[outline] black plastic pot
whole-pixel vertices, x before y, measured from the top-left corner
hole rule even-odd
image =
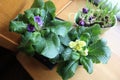
[[[50,58],[47,58],[43,56],[36,53],[33,57],[43,64],[49,69],[51,70],[52,68],[53,70],[53,66],[54,68],[56,64],[51,63],[49,59]]]

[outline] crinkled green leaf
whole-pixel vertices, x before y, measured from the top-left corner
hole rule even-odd
[[[100,35],[101,31],[100,25],[98,24],[96,24],[90,27],[86,28],[85,32],[89,32],[91,35],[95,36],[96,35]]]
[[[32,44],[33,44],[33,41],[31,40],[32,34],[33,33],[27,32],[26,31],[25,35],[22,35],[22,39],[20,44],[19,47],[20,50],[24,51],[29,55],[34,55],[34,51],[35,51]]]
[[[80,56],[80,54],[74,51],[71,53],[71,59],[75,61],[79,60]]]
[[[35,9],[29,9],[24,12],[25,13],[24,15],[27,19],[31,19],[29,18],[34,17],[34,13]]]
[[[86,57],[81,57],[80,60],[80,62],[86,70],[87,72],[91,74],[93,71],[93,64],[92,60]]]
[[[74,28],[70,31],[69,32],[68,34],[71,40],[74,41],[78,38],[78,34],[76,30],[76,28]]]
[[[98,40],[99,38],[100,33],[101,35],[101,30],[100,25],[96,24],[92,26],[85,29],[86,30],[82,33],[86,33],[86,32],[90,34],[90,38],[91,42],[94,42]]]
[[[9,26],[10,26],[9,30],[12,32],[14,32],[21,33],[21,34],[25,32],[26,32],[27,27],[27,23],[26,25],[23,21],[11,21]]]
[[[66,48],[61,55],[62,55],[63,60],[66,61],[70,59],[71,55],[72,49],[68,48]]]
[[[46,42],[44,50],[41,52],[42,55],[49,58],[54,58],[59,54],[58,47],[58,45],[57,47],[52,38],[54,37],[50,37],[46,39]],[[51,35],[50,34],[50,36],[51,36]]]
[[[49,27],[51,27],[51,31],[54,33],[63,37],[66,35],[71,28],[71,26],[72,26],[70,22],[57,20],[54,20],[54,22],[53,20],[51,24],[53,25]]]
[[[54,18],[55,16],[56,8],[53,2],[49,0],[50,1],[46,1],[45,4],[45,6],[44,7],[46,11],[50,13]]]
[[[44,0],[34,0],[33,5],[32,3],[32,8],[40,8],[40,9],[44,7]]]
[[[59,38],[55,33],[52,37],[52,39],[54,43],[58,50],[59,52],[60,48],[60,39]]]
[[[91,36],[90,34],[86,32],[87,33],[83,33],[80,37],[80,40],[84,41],[88,44],[89,44]]]
[[[111,50],[109,48],[106,44],[106,40],[102,39],[100,40],[99,40],[96,42],[92,44],[88,47],[89,51],[88,54],[89,52],[88,58],[92,60],[94,63],[98,63],[102,62],[103,63],[107,63],[109,59],[111,54]]]
[[[70,61],[66,62],[60,63],[60,65],[59,65],[57,70],[58,74],[62,77],[63,80],[67,80],[72,77],[75,73],[76,70],[78,66],[78,62],[74,61],[68,62]]]
[[[45,46],[46,42],[46,41],[42,36],[41,38],[41,34],[39,32],[35,32],[33,35],[32,39],[33,43],[33,46],[38,54],[42,54],[41,53]]]
[[[78,37],[80,37],[82,33],[86,30],[86,27],[77,27],[76,30],[78,34]]]
[[[35,54],[35,50],[32,45],[33,44],[29,43],[23,47],[19,47],[20,50],[26,52],[27,55],[33,56]]]
[[[68,46],[69,46],[69,42],[71,41],[68,35],[65,35],[65,37],[60,37],[60,40],[63,45]]]

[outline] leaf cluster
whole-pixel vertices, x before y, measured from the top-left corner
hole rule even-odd
[[[60,41],[61,41],[63,48],[62,53],[61,51],[60,58],[62,59],[58,67],[57,71],[59,74],[63,79],[63,80],[67,80],[72,77],[75,73],[76,70],[79,65],[83,65],[83,66],[87,72],[91,74],[93,71],[93,63],[107,63],[110,57],[111,52],[110,51],[109,47],[106,44],[106,40],[102,39],[99,38],[100,32],[101,34],[101,29],[99,25],[94,25],[90,27],[78,27],[74,28],[64,37],[62,37]],[[88,48],[88,54],[87,56],[83,56],[80,52],[75,51],[69,47],[69,42],[72,41],[78,40],[78,39],[86,42],[87,44],[86,48]]]
[[[59,53],[60,48],[60,41],[59,36],[60,36],[64,37],[71,28],[72,24],[70,22],[66,21],[62,21],[58,19],[55,18],[55,14],[56,8],[53,2],[49,0],[45,2],[42,0],[35,0],[31,8],[25,11],[24,14],[19,14],[15,19],[10,22],[10,26],[9,29],[11,32],[15,32],[21,34],[21,41],[19,47],[20,50],[25,52],[29,55],[35,55],[33,54],[37,53],[51,59],[56,57]],[[34,21],[34,17],[39,15],[44,23],[42,27],[41,27]],[[35,30],[34,32],[30,32],[27,30],[28,24],[31,24],[35,26]]]

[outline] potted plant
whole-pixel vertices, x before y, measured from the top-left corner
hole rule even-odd
[[[10,22],[10,26],[9,29],[11,32],[15,32],[21,34],[21,42],[20,40],[19,50],[20,50],[26,53],[27,55],[31,55],[37,58],[38,54],[43,56],[47,59],[43,58],[48,61],[48,60],[56,57],[59,53],[60,41],[59,36],[60,36],[64,37],[70,29],[71,29],[72,25],[71,23],[67,21],[63,21],[58,19],[56,19],[55,14],[56,8],[52,1],[48,0],[49,1],[44,2],[44,0],[35,0],[31,8],[25,11],[24,14],[19,14],[15,19]],[[50,68],[53,68],[51,67],[47,66]],[[45,63],[44,61],[43,63]],[[49,66],[49,63],[48,64]]]
[[[58,65],[57,71],[60,76],[61,76],[63,80],[67,80],[73,76],[78,66],[81,65],[86,69],[88,73],[92,73],[93,71],[93,63],[107,63],[110,57],[111,53],[109,48],[106,43],[106,40],[100,38],[99,36],[101,33],[101,29],[99,24],[88,25],[91,27],[72,26],[72,23],[71,23],[67,21],[60,20],[55,18],[55,6],[52,1],[49,0],[45,2],[42,0],[35,0],[31,8],[30,9],[25,11],[24,14],[19,14],[15,19],[10,22],[10,28],[9,28],[11,32],[16,32],[20,34],[21,34],[21,41],[19,47],[20,50],[25,52],[28,56],[29,55],[33,56],[37,54],[37,55],[44,56],[39,59],[43,58],[51,63],[57,63]]]
[[[90,27],[81,27],[79,26],[74,28],[70,31],[69,32],[65,37],[61,37],[61,45],[62,43],[61,48],[62,46],[61,51],[61,53],[59,59],[60,61],[57,71],[59,74],[63,79],[64,80],[68,80],[68,78],[72,77],[77,69],[78,66],[79,68],[79,65],[83,65],[83,66],[86,70],[87,72],[91,74],[93,71],[93,63],[107,63],[110,57],[111,53],[110,49],[109,48],[106,44],[106,40],[104,39],[99,38],[99,36],[101,33],[101,29],[99,25],[97,24],[94,25]]]
[[[82,26],[89,27],[90,25],[99,24],[100,26],[103,30],[103,32],[112,27],[116,25],[117,21],[117,19],[115,15],[120,11],[117,9],[117,5],[113,8],[110,6],[106,6],[103,4],[107,3],[108,0],[104,0],[99,3],[98,6],[93,5],[92,2],[93,4],[94,2],[94,0],[91,0],[92,3],[88,2],[87,0],[87,5],[86,6],[88,7],[81,9],[83,10],[79,10],[76,14],[75,17],[75,21],[76,25]]]

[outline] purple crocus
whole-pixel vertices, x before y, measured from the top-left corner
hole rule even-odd
[[[79,23],[80,26],[84,26],[85,25],[85,21],[84,20],[80,20]]]
[[[83,13],[87,14],[88,12],[88,8],[83,8],[82,11]]]
[[[34,32],[35,31],[35,27],[31,24],[28,24],[27,29],[29,32]]]
[[[34,21],[38,23],[38,25],[42,27],[43,26],[43,22],[40,16],[35,16],[34,19]]]

